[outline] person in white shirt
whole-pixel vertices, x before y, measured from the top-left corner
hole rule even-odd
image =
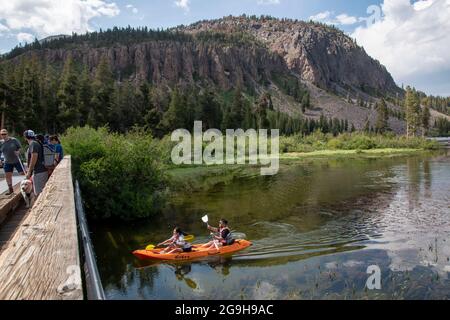
[[[167,245],[167,246],[164,250],[160,251],[160,254],[170,254],[178,252],[191,252],[192,250],[192,245],[183,238],[187,235],[187,234],[182,231],[179,227],[176,227],[173,231],[173,236],[167,240],[158,244],[157,247],[165,245]]]

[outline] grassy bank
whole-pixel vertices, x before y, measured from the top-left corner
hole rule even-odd
[[[280,137],[280,153],[307,153],[330,150],[333,151],[338,150],[342,151],[355,150],[357,151],[381,149],[394,151],[396,149],[401,149],[430,150],[439,148],[437,143],[433,141],[429,141],[420,137],[414,137],[398,136],[391,133],[382,135],[361,133],[346,133],[336,136],[329,134],[324,134],[320,132],[315,132],[314,134],[304,137],[297,135],[286,137]]]
[[[295,152],[285,153],[280,155],[280,159],[296,159],[316,157],[326,157],[349,156],[385,156],[393,156],[409,154],[424,151],[423,149],[405,148],[384,148],[380,149],[375,149],[363,150],[359,149],[349,150],[332,150],[328,149],[309,152]]]

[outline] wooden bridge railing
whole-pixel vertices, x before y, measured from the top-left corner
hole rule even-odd
[[[67,155],[57,167],[50,178],[44,190],[37,200],[33,207],[19,226],[0,255],[0,299],[50,299],[54,300],[65,299],[83,299],[83,293],[81,275],[74,194],[71,170],[71,158]]]

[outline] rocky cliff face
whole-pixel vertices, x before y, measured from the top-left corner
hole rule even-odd
[[[345,90],[362,90],[371,94],[395,94],[400,91],[389,72],[377,61],[368,56],[362,47],[358,46],[352,39],[339,30],[324,25],[297,21],[270,19],[251,19],[243,17],[231,17],[218,20],[200,22],[182,29],[192,33],[203,31],[216,31],[229,33],[236,32],[247,32],[266,45],[269,50],[281,56],[291,70],[297,73],[304,79],[325,89],[336,91],[336,86],[340,87]]]
[[[137,81],[146,80],[156,85],[166,85],[171,86],[180,82],[191,83],[198,81],[211,83],[223,90],[228,90],[239,85],[250,85],[255,86],[265,79],[270,79],[272,72],[283,73],[290,72],[283,59],[279,56],[270,52],[264,48],[256,46],[228,46],[217,43],[164,41],[153,41],[129,45],[116,45],[112,47],[94,48],[87,46],[76,48],[32,51],[25,54],[36,57],[49,63],[61,65],[70,54],[73,59],[87,66],[93,72],[103,56],[108,57],[113,70],[119,80],[131,77]]]
[[[92,48],[89,44],[69,49],[56,49],[25,53],[41,55],[46,61],[57,62],[63,61],[69,53],[77,60],[82,61],[94,69],[103,55],[107,55],[116,73],[122,77],[133,77],[138,80],[146,79],[157,84],[168,82],[172,83],[179,80],[190,81],[200,78],[211,80],[222,88],[227,89],[241,83],[253,83],[269,77],[272,71],[290,72],[323,89],[344,94],[348,93],[356,95],[362,92],[373,96],[380,95],[395,95],[401,92],[384,66],[367,55],[362,47],[358,46],[354,41],[338,29],[324,25],[298,21],[271,19],[252,19],[244,17],[229,17],[223,19],[199,22],[189,26],[176,28],[180,31],[195,35],[201,32],[216,32],[229,35],[238,34],[247,34],[258,42],[242,45],[196,40],[194,35],[193,41],[153,41],[124,45],[119,44],[109,47]]]

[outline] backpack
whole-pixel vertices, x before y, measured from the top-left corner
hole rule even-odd
[[[233,232],[229,229],[228,228],[229,232],[226,237],[225,239],[226,243],[226,245],[230,245],[234,244],[235,240],[233,237],[232,233]]]
[[[56,159],[56,153],[50,146],[45,144],[43,145],[41,144],[43,150],[44,162],[44,166],[47,168],[54,168]]]

